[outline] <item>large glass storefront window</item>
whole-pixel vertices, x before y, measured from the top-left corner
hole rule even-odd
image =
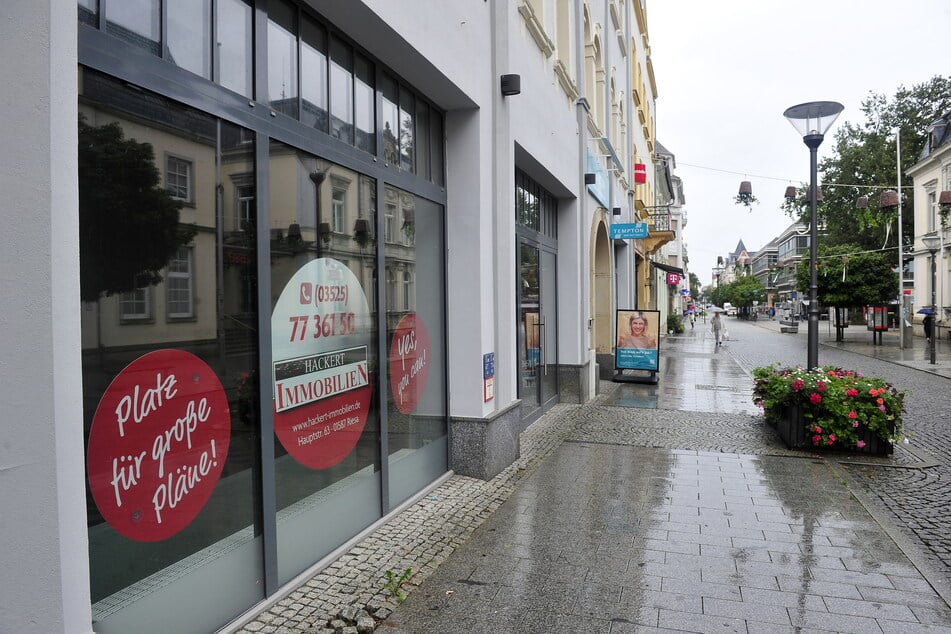
[[[252,226],[239,227],[234,221],[240,185],[254,182],[254,144],[243,141],[242,129],[90,71],[83,71],[79,114],[79,172],[84,411],[87,452],[90,566],[96,632],[209,631],[262,597],[262,553],[257,495],[259,426],[255,400],[258,357],[255,301],[244,290],[254,284],[256,252]],[[184,164],[190,178],[181,180]],[[166,610],[173,599],[178,609]]]
[[[90,565],[96,632],[214,631],[260,601],[445,473],[448,463],[445,326],[445,193],[406,175],[443,181],[443,115],[419,94],[390,77],[343,34],[290,0],[273,0],[262,7],[249,0],[136,0],[129,5],[79,0],[80,40],[99,28],[115,37],[90,36],[79,49],[91,52],[80,70],[80,200],[83,372],[87,452]],[[130,74],[124,54],[145,46],[168,64],[166,77]],[[267,88],[271,117],[243,116],[227,106],[236,92],[254,100],[254,79]],[[165,97],[177,72],[186,87],[206,79],[197,111]],[[385,183],[400,168],[403,190]],[[266,25],[266,38],[254,38],[256,24]],[[385,151],[389,165],[366,159]]]
[[[386,185],[384,203],[388,222],[393,223],[384,243],[386,270],[385,306],[387,326],[389,387],[387,394],[390,504],[398,504],[446,471],[447,454],[445,336],[445,281],[442,261],[444,249],[444,214],[441,206],[393,187]]]
[[[278,514],[278,572],[281,583],[290,579],[381,516],[379,467],[380,421],[377,395],[380,381],[375,304],[375,180],[272,141],[269,154],[271,229],[272,343],[273,358],[274,422],[276,436],[275,477]]]

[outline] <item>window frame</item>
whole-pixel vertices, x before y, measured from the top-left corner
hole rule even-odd
[[[169,152],[165,152],[165,168],[164,172],[165,184],[165,188],[173,200],[180,202],[189,206],[194,206],[195,195],[194,192],[194,184],[195,180],[194,171],[194,161],[181,155]],[[184,186],[185,192],[185,196],[179,196],[173,191],[170,176],[174,173],[170,164],[173,161],[185,166],[187,171],[184,175],[186,182]],[[181,187],[177,184],[173,186],[177,189]]]
[[[195,320],[197,316],[195,299],[196,295],[195,282],[194,248],[191,244],[178,247],[177,253],[170,258],[166,271],[166,318],[170,321]],[[173,279],[177,280],[182,279],[187,280],[188,312],[173,312],[172,307],[174,302],[182,301],[177,299],[173,300],[172,296],[173,288],[171,283]],[[183,273],[178,271],[173,271],[171,267],[173,260],[187,262],[187,271]],[[185,253],[185,258],[179,257]]]

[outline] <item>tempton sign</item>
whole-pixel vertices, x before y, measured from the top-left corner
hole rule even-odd
[[[231,434],[230,412],[225,391],[212,369],[198,357],[182,350],[166,349],[152,352],[138,358],[119,373],[103,394],[94,416],[89,436],[87,466],[90,491],[102,516],[117,532],[135,541],[152,542],[167,539],[184,529],[204,507],[219,479],[227,457]]]
[[[295,460],[310,468],[323,469],[337,464],[351,452],[361,435],[367,419],[372,387],[369,374],[369,306],[358,279],[346,265],[332,258],[320,258],[309,262],[300,268],[285,285],[272,313],[273,373],[275,431],[282,445]]]
[[[395,405],[401,413],[409,414],[417,408],[420,396],[426,387],[431,360],[430,342],[428,332],[422,319],[415,313],[409,313],[400,320],[394,332],[389,355],[389,365],[390,385]]]

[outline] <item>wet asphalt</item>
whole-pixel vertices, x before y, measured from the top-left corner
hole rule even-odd
[[[905,427],[911,437],[888,458],[821,455],[785,449],[752,403],[750,369],[770,363],[805,364],[805,323],[798,334],[779,334],[777,322],[754,323],[728,320],[729,339],[717,349],[705,324],[663,341],[658,384],[602,383],[598,398],[575,411],[568,437],[524,476],[510,496],[377,628],[377,632],[599,632],[950,632],[951,508],[951,468],[943,432],[951,367],[942,348],[934,365],[922,340],[900,350],[894,337],[877,346],[855,329],[840,343],[820,323],[820,364],[832,363],[878,373],[911,393]]]

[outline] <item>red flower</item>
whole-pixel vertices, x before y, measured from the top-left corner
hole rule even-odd
[[[818,393],[814,393],[810,394],[810,402],[814,405],[820,404],[822,400],[822,396]]]
[[[876,401],[877,404],[882,405],[884,404],[884,399],[880,398],[877,398]]]
[[[857,414],[854,410],[849,412],[848,417],[851,419],[855,419],[857,418]]]
[[[850,397],[854,397],[858,396],[859,393],[857,389],[853,388],[850,388],[846,390],[846,395]]]
[[[817,381],[817,390],[820,392],[824,392],[828,390],[827,384],[823,381]]]
[[[834,434],[830,434],[828,438],[828,444],[830,445],[834,444],[836,440],[836,436]]]
[[[805,384],[804,383],[801,379],[797,379],[792,382],[792,386],[793,390],[798,392],[799,391],[803,388]]]
[[[814,435],[812,439],[815,446],[816,445],[817,446],[821,444],[821,439],[822,439],[820,435]]]

